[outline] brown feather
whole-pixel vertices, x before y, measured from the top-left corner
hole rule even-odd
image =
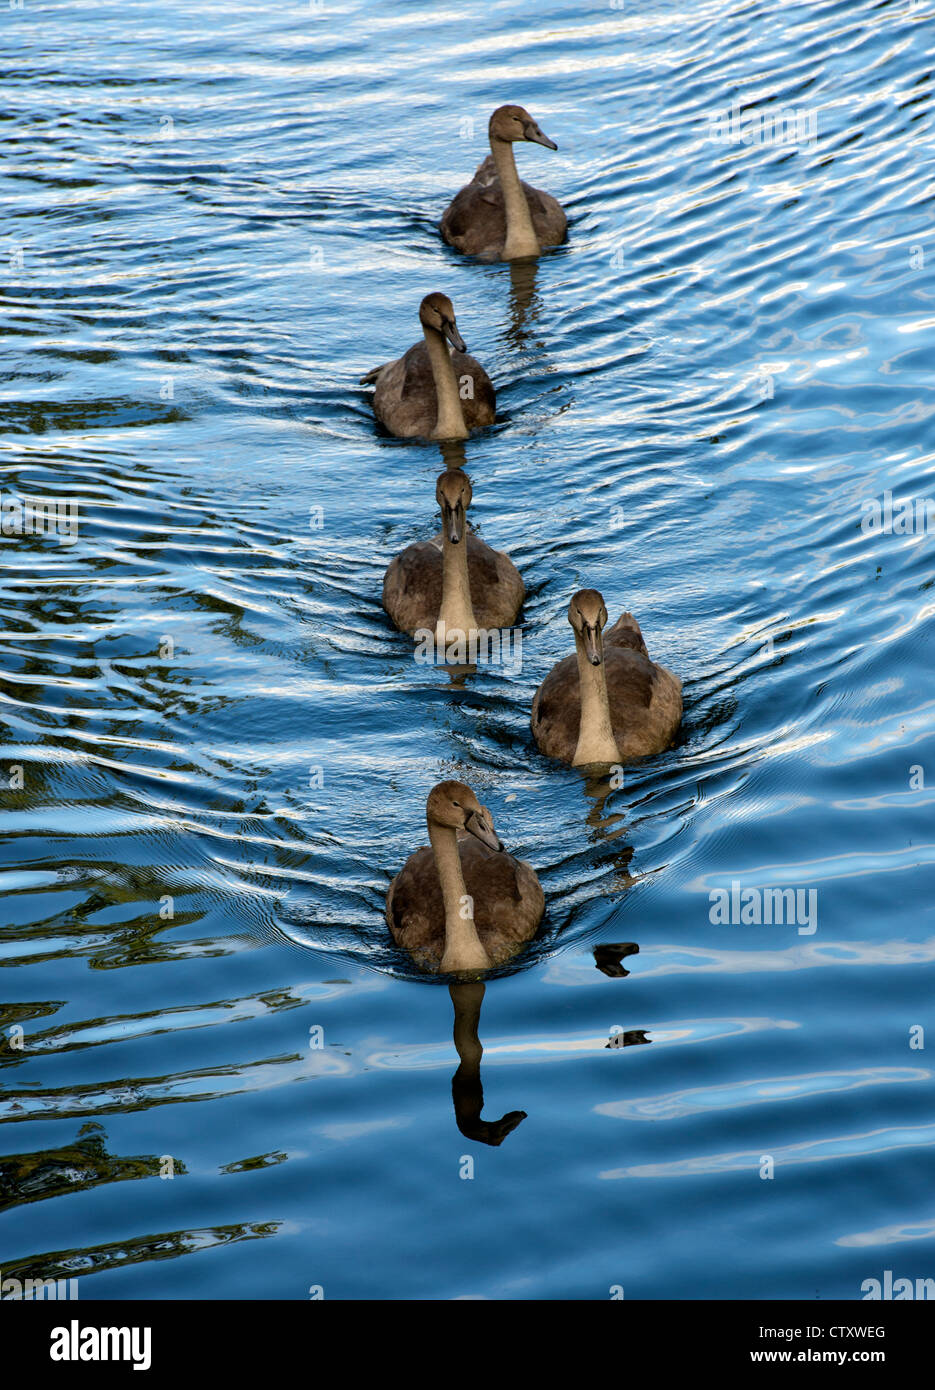
[[[510,959],[534,935],[544,912],[544,894],[532,867],[507,853],[491,850],[473,836],[458,834],[458,846],[466,892],[472,897],[475,928],[493,966]],[[445,914],[440,882],[431,846],[424,846],[411,855],[390,886],[387,897],[386,920],[395,942],[411,953],[417,965],[437,972],[445,949]]]
[[[681,680],[671,672],[650,660],[637,620],[626,612],[603,637],[605,669],[612,728],[622,761],[661,752],[671,745],[682,717]],[[534,695],[531,718],[532,733],[541,752],[570,764],[573,760],[580,730],[580,698],[577,657],[572,655],[555,664]]]
[[[443,575],[442,534],[438,533],[432,540],[415,543],[396,556],[386,570],[383,588],[383,606],[399,629],[411,633],[419,629],[434,629],[441,606]],[[512,626],[522,605],[525,589],[521,576],[507,556],[494,550],[469,531],[466,535],[469,581],[474,615],[481,628],[490,629]]]
[[[437,419],[437,396],[430,358],[424,340],[415,344],[401,357],[368,374],[361,382],[376,381],[373,407],[377,418],[398,437],[428,438],[434,430]],[[472,431],[494,423],[496,412],[494,387],[488,375],[479,362],[470,355],[454,351],[450,356],[458,383],[466,376],[473,377],[473,399],[461,399],[461,406],[466,426]]]
[[[506,217],[503,193],[493,158],[489,155],[478,168],[471,183],[461,189],[444,212],[440,224],[441,235],[446,242],[462,252],[487,260],[500,260],[506,240]],[[540,249],[545,249],[559,244],[565,240],[567,233],[567,219],[561,206],[554,197],[521,181]]]

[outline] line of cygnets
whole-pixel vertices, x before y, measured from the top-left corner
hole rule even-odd
[[[392,881],[386,898],[386,919],[393,938],[423,969],[469,975],[503,963],[533,937],[544,913],[545,897],[533,868],[504,851],[489,812],[465,783],[447,780],[432,788],[426,809],[430,846],[417,849]],[[606,633],[607,611],[601,593],[589,588],[572,595],[568,611],[577,653],[556,664],[536,691],[531,710],[531,731],[542,753],[574,766],[606,768],[668,748],[679,726],[682,712],[681,680],[649,659],[638,621],[626,611]],[[383,605],[398,629],[411,633],[433,631],[442,645],[454,634],[475,645],[480,634],[514,624],[526,593],[522,578],[508,557],[485,544],[466,527],[466,511],[474,494],[468,476],[457,467],[442,474],[435,485],[443,529],[434,538],[407,547],[390,563],[384,578]],[[373,404],[376,417],[397,437],[458,441],[495,420],[495,391],[486,370],[466,351],[449,298],[434,292],[423,298],[419,312],[424,337],[400,358],[371,370],[360,382],[375,385]],[[533,257],[565,240],[568,221],[557,199],[520,181],[512,148],[518,140],[558,149],[524,108],[510,104],[494,111],[489,124],[490,154],[445,210],[439,228],[446,243],[485,262]]]

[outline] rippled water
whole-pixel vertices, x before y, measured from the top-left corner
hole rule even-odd
[[[79,503],[79,538],[6,537],[2,651],[4,855],[0,1057],[0,1265],[5,1275],[80,1276],[81,1297],[148,1297],[534,1297],[860,1297],[865,1278],[935,1276],[932,1067],[914,1026],[932,1026],[932,535],[864,532],[866,498],[926,498],[932,484],[933,170],[930,6],[905,3],[642,3],[237,5],[29,1],[5,18],[3,496],[50,496]],[[438,446],[398,443],[377,430],[358,375],[417,340],[417,301],[434,288],[452,295],[463,335],[499,388],[499,423],[465,445],[478,531],[517,562],[527,583],[522,671],[489,668],[459,680],[415,663],[380,609],[380,576],[394,552],[434,528]],[[425,792],[442,776],[465,777],[491,807],[504,840],[537,867],[549,901],[542,937],[487,988],[480,1021],[487,1118],[528,1112],[499,1148],[465,1137],[454,1120],[452,998],[391,948],[381,914],[387,881],[423,837]],[[534,686],[570,646],[566,601],[583,584],[639,616],[652,654],[684,677],[686,717],[678,747],[635,768],[612,793],[537,755],[527,725]],[[520,148],[521,174],[562,199],[570,240],[531,269],[468,262],[437,239],[439,212],[484,155],[487,114],[505,100],[525,103],[560,149]],[[730,885],[817,890],[817,928],[711,923],[709,892]],[[596,969],[595,946],[636,942],[628,979]],[[749,123],[786,113],[796,146]],[[461,1119],[478,1096],[462,1071]]]

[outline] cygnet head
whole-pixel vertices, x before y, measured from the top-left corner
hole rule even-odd
[[[438,332],[449,339],[457,351],[466,353],[466,346],[458,330],[452,303],[446,295],[438,292],[427,294],[421,303],[419,315],[422,325]]]
[[[557,150],[557,144],[546,136],[538,124],[523,107],[516,105],[503,105],[493,112],[489,124],[489,135],[491,140],[496,139],[505,142],[527,141],[540,144],[551,150]]]
[[[496,833],[491,812],[480,804],[472,790],[463,783],[455,781],[444,781],[433,788],[427,800],[426,815],[429,826],[434,825],[456,830],[463,830],[473,835],[488,847],[496,851],[503,851],[503,845]]]
[[[459,544],[464,536],[466,524],[465,512],[472,499],[472,486],[469,477],[458,469],[451,469],[438,476],[436,487],[436,499],[440,506],[443,533],[452,544]]]
[[[583,643],[585,654],[592,665],[599,666],[603,660],[602,630],[607,621],[607,611],[601,593],[592,589],[584,589],[577,592],[570,601],[568,612],[568,619],[578,639]]]

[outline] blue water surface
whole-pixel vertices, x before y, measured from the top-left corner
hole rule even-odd
[[[4,854],[0,967],[0,1269],[6,1277],[79,1277],[80,1298],[447,1299],[848,1298],[870,1277],[935,1277],[933,1066],[933,926],[932,530],[868,527],[873,502],[934,496],[932,6],[907,0],[673,0],[307,4],[30,0],[4,15],[2,495],[76,502],[78,538],[4,536],[0,773]],[[358,376],[416,341],[418,300],[432,289],[451,295],[466,342],[497,383],[499,423],[464,446],[479,533],[512,556],[527,581],[521,669],[489,666],[461,677],[417,663],[380,608],[381,573],[395,552],[435,529],[439,446],[399,443],[378,430]],[[389,941],[381,910],[388,880],[425,836],[424,796],[441,777],[467,779],[493,812],[501,837],[539,871],[549,910],[537,943],[488,983],[479,1021],[486,1119],[527,1112],[498,1148],[459,1131],[453,1101],[452,999],[443,982],[420,979]],[[608,788],[539,755],[527,726],[534,687],[571,646],[567,599],[583,585],[638,615],[652,655],[683,676],[686,714],[678,744]],[[560,148],[521,147],[520,171],[568,209],[570,239],[535,265],[474,264],[439,241],[439,213],[484,156],[489,111],[509,100],[525,104]],[[796,889],[815,915],[783,925],[711,921],[712,890]],[[599,970],[604,943],[638,943],[626,977]]]

